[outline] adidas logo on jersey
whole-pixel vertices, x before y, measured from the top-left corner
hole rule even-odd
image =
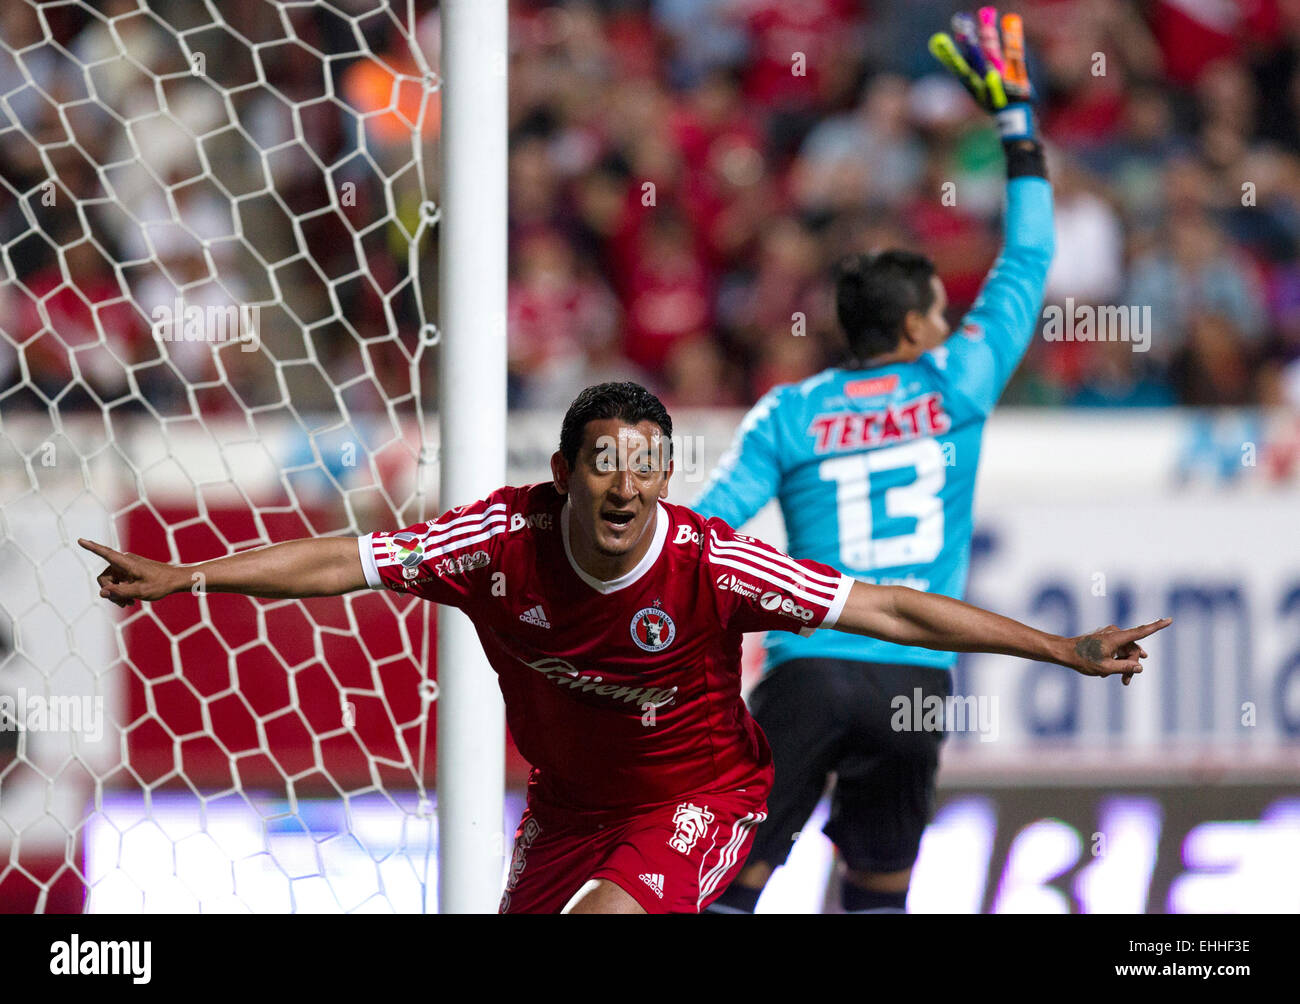
[[[663,886],[664,878],[663,874],[641,874],[637,877],[646,884],[655,893],[658,898],[663,899]]]
[[[524,622],[536,626],[549,629],[551,626],[544,612],[542,605],[539,604],[521,614],[519,619]]]

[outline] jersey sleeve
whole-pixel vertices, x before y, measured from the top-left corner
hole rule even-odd
[[[376,531],[358,538],[361,560],[368,585],[373,589],[386,588],[415,595],[437,603],[466,608],[478,592],[490,585],[490,569],[496,562],[509,519],[508,506],[503,490],[485,499],[449,510],[437,518],[395,531]]]
[[[821,562],[794,558],[755,538],[738,533],[719,519],[707,520],[703,556],[716,596],[717,608],[724,627],[742,632],[781,630],[810,635],[818,628],[832,628],[836,624],[855,579]]]
[[[781,477],[780,455],[776,419],[780,398],[778,388],[770,391],[746,414],[736,432],[732,443],[691,508],[705,517],[717,517],[732,526],[743,526],[771,499],[778,489]]]
[[[1051,184],[1042,177],[1023,176],[1008,181],[1004,245],[971,310],[965,316],[958,331],[942,345],[926,355],[955,389],[985,414],[990,413],[1033,338],[1043,300],[1048,270],[1054,253],[1053,204]]]

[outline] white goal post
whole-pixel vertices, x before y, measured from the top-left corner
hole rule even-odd
[[[467,620],[454,610],[438,610],[438,682],[432,680],[433,605],[381,591],[310,601],[262,601],[204,591],[120,611],[96,596],[101,562],[75,547],[80,536],[167,560],[193,562],[298,536],[352,535],[426,520],[505,483],[506,0],[247,0],[71,0],[57,5],[11,0],[0,15],[0,902],[0,911],[494,912],[509,848],[504,787],[504,723],[499,690]],[[428,776],[437,715],[437,779]]]
[[[444,0],[443,71],[447,87],[443,108],[443,236],[447,252],[441,258],[440,292],[444,337],[440,374],[443,498],[470,499],[484,497],[505,482],[506,373],[507,95],[507,0]],[[446,912],[476,911],[495,904],[505,846],[496,839],[502,832],[504,757],[504,713],[498,688],[469,619],[456,611],[444,611],[440,621],[438,660],[443,687],[438,707],[441,907]]]

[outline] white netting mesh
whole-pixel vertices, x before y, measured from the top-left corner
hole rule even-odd
[[[413,0],[311,2],[160,0],[42,3],[7,0],[0,12],[0,528],[0,910],[420,910],[433,904],[428,772],[435,687],[429,679],[428,607],[377,593],[302,603],[192,594],[120,612],[98,598],[93,580],[103,563],[74,547],[79,536],[172,561],[195,561],[278,540],[407,524],[425,515],[435,449],[427,437],[437,217],[432,168],[439,121],[436,8]]]

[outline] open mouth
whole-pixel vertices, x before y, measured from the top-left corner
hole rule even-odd
[[[632,513],[614,510],[607,510],[601,513],[602,520],[607,524],[613,528],[620,529],[630,523],[634,517]]]

